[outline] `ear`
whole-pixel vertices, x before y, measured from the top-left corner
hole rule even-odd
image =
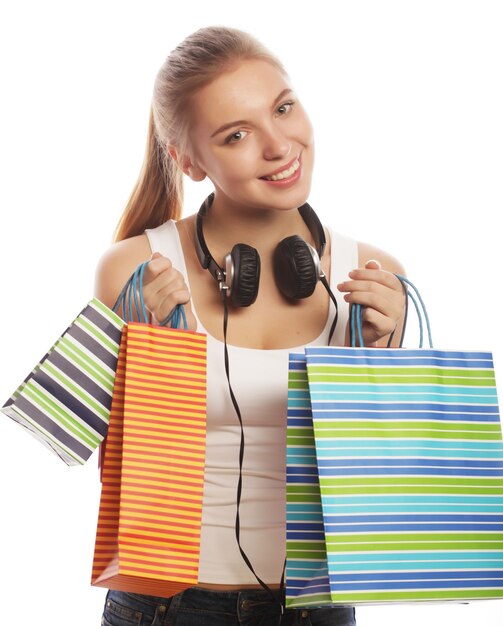
[[[206,173],[198,165],[194,163],[191,157],[187,154],[180,152],[176,146],[169,144],[167,146],[168,152],[175,161],[180,169],[195,182],[203,181],[206,177]]]

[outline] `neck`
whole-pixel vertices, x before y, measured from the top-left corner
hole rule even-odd
[[[296,233],[310,242],[311,238],[309,231],[297,209],[273,210],[241,206],[228,207],[216,198],[203,219],[204,236],[209,248],[214,254],[214,258],[220,257],[232,249],[233,245],[237,243],[245,243],[257,249],[262,256],[273,252],[279,240]]]

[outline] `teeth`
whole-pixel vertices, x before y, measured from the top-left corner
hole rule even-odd
[[[265,176],[266,180],[275,181],[282,180],[290,177],[299,169],[300,165],[297,159],[290,168],[279,173],[271,176]]]

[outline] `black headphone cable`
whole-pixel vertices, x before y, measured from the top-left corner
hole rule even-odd
[[[221,293],[224,311],[223,318],[224,358],[225,371],[231,400],[240,425],[239,473],[237,486],[236,507],[235,535],[240,553],[244,561],[262,588],[268,592],[274,602],[279,604],[280,608],[280,613],[279,624],[284,611],[284,599],[286,559],[283,568],[278,596],[257,574],[249,558],[241,545],[240,537],[241,533],[240,514],[240,507],[242,492],[242,486],[243,480],[242,473],[244,457],[245,442],[243,421],[240,408],[231,385],[230,374],[230,366],[227,339],[228,317],[229,317],[226,288],[221,286]],[[320,279],[335,306],[335,315],[330,330],[328,344],[330,345],[338,320],[338,303],[329,285],[325,275],[321,275]]]
[[[227,343],[228,311],[226,290],[221,288],[222,299],[224,308],[223,325],[224,349],[224,357],[225,369],[231,400],[240,425],[239,475],[237,487],[236,510],[235,533],[238,547],[241,555],[244,561],[262,588],[268,592],[274,602],[279,604],[280,608],[280,620],[284,610],[283,594],[284,588],[285,569],[286,561],[283,569],[279,592],[279,596],[257,575],[249,558],[243,548],[240,541],[240,507],[242,492],[242,474],[245,444],[244,430],[242,417],[240,409],[231,385],[228,348]]]

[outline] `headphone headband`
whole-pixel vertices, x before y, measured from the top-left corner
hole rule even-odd
[[[208,269],[210,272],[219,282],[225,279],[226,275],[226,271],[213,258],[205,242],[202,225],[203,217],[207,215],[214,199],[214,192],[205,199],[198,212],[196,222],[196,253],[201,265],[203,269]],[[319,258],[323,256],[326,245],[326,239],[323,227],[317,215],[310,205],[307,202],[298,208],[300,214],[308,228],[314,240]]]
[[[196,250],[197,256],[203,269],[208,269],[217,280],[221,280],[225,275],[224,269],[220,267],[213,258],[207,246],[204,238],[202,225],[203,217],[207,215],[215,194],[212,193],[205,199],[198,212],[196,220]]]

